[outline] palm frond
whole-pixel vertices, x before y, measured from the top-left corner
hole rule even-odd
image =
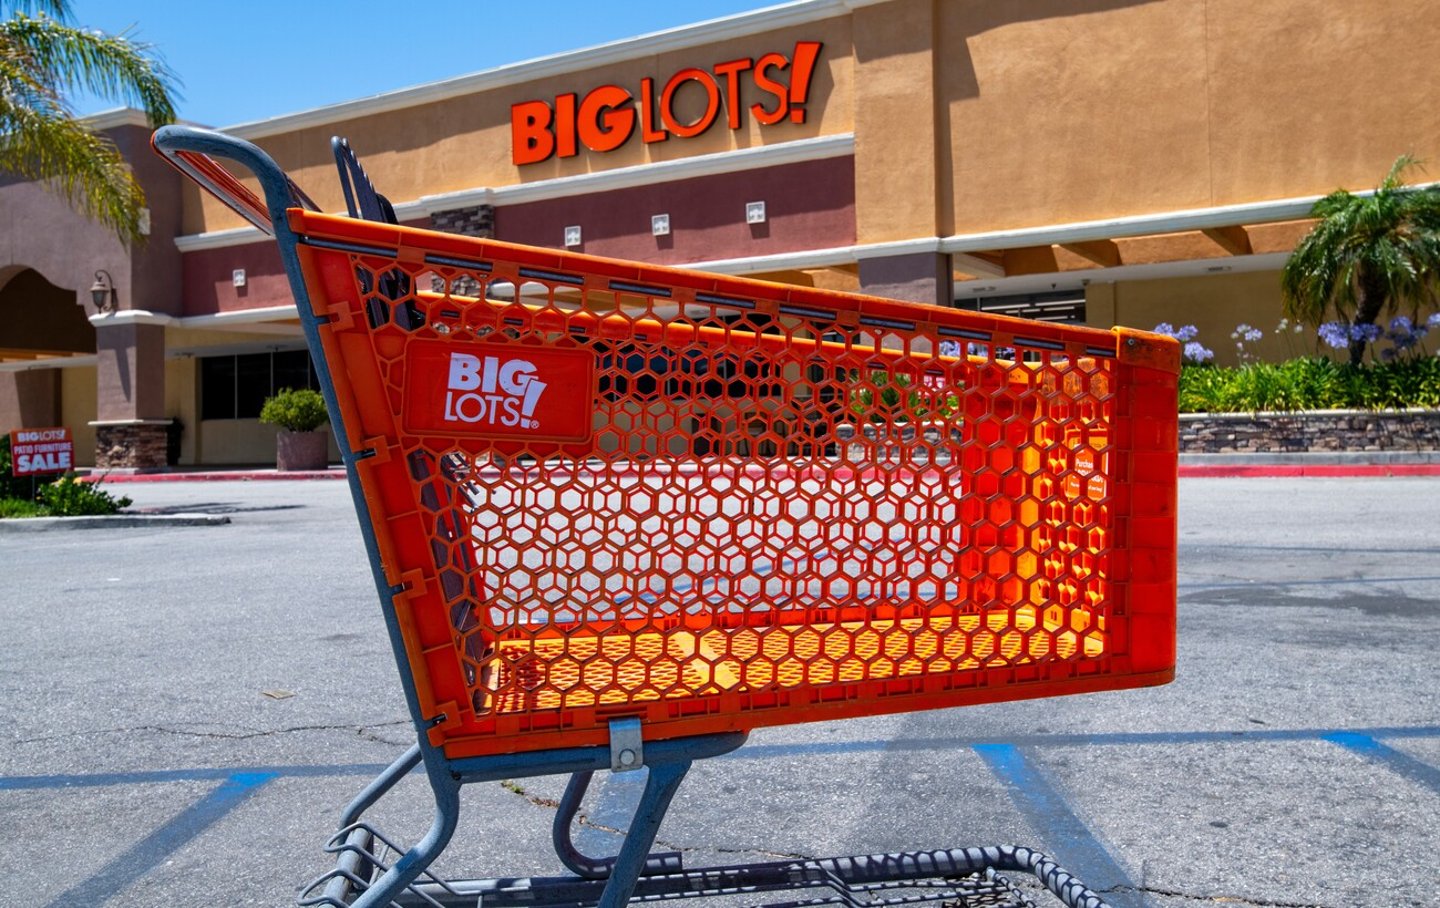
[[[1332,312],[1342,318],[1372,319],[1377,302],[1381,309],[1415,308],[1424,300],[1433,299],[1440,281],[1440,189],[1406,187],[1402,176],[1420,163],[1411,155],[1400,155],[1374,193],[1361,197],[1340,189],[1315,202],[1310,214],[1319,220],[1311,232],[1300,241],[1282,270],[1282,292],[1287,313],[1313,324],[1323,321]],[[1364,298],[1366,315],[1357,311]]]
[[[79,87],[95,95],[142,107],[154,127],[174,120],[175,78],[151,46],[120,35],[112,36],[73,27],[45,16],[34,17],[18,14],[0,24],[0,43],[24,49],[47,82],[63,94],[65,88]]]
[[[142,190],[120,153],[108,139],[87,130],[69,114],[42,109],[26,104],[13,104],[8,96],[0,93],[0,160],[8,170],[24,178],[48,182],[85,214],[110,227],[126,242],[140,239],[140,213],[145,204]]]
[[[72,15],[69,0],[0,0],[0,14],[34,12],[50,16],[60,21],[68,21]]]

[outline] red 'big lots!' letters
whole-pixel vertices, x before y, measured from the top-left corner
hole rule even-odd
[[[512,160],[518,166],[541,162],[555,155],[563,158],[577,155],[581,144],[594,152],[608,152],[623,146],[633,135],[638,124],[644,143],[663,142],[673,135],[684,139],[699,135],[711,127],[720,114],[722,92],[730,130],[741,128],[744,110],[739,103],[743,82],[748,81],[764,98],[748,106],[748,113],[763,127],[787,120],[804,124],[810,81],[821,46],[819,42],[799,41],[790,57],[772,51],[755,60],[744,58],[716,64],[709,71],[691,67],[679,70],[665,83],[657,98],[654,78],[642,79],[638,100],[629,90],[615,85],[602,85],[582,96],[572,93],[558,95],[552,104],[543,100],[524,101],[511,106]],[[692,81],[705,95],[705,108],[699,118],[689,123],[681,122],[674,111],[676,95]],[[776,80],[775,74],[790,70],[789,85]]]

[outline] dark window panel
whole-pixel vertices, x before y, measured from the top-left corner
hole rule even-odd
[[[235,357],[231,356],[202,358],[200,362],[201,419],[235,419],[236,372],[235,367]]]

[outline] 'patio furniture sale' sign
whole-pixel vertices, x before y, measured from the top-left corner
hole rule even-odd
[[[12,464],[12,472],[15,477],[39,474],[66,472],[74,468],[74,445],[69,429],[64,427],[14,430],[10,433]]]

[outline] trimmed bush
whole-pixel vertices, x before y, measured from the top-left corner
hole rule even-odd
[[[293,432],[308,432],[316,430],[329,419],[324,400],[319,392],[306,389],[284,389],[267,400],[261,410],[260,421]]]

